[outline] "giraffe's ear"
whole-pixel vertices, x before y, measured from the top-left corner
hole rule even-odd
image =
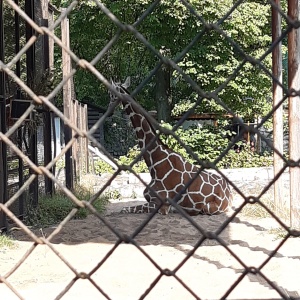
[[[128,76],[125,81],[122,85],[123,87],[127,89],[130,85],[131,84],[131,80],[130,76]]]

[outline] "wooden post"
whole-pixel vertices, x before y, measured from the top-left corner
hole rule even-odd
[[[80,181],[82,173],[82,160],[83,156],[82,149],[82,138],[80,135],[77,140],[78,142],[77,147],[78,155],[77,160],[78,158],[78,173],[79,181]],[[81,110],[82,106],[81,103],[78,103],[77,116],[77,126],[80,131],[82,130],[81,115]]]
[[[86,136],[84,139],[84,146],[85,158],[85,162],[86,168],[85,166],[86,173],[89,173],[89,158],[88,143],[88,139]],[[83,122],[84,126],[84,130],[87,131],[88,131],[88,108],[86,103],[84,106]]]
[[[44,136],[43,134],[44,144],[44,166],[48,165],[52,161],[51,133],[51,119],[51,114],[48,107],[44,105],[44,111],[43,115],[44,117],[43,128]],[[44,63],[43,68],[41,71],[43,73],[50,68],[49,37],[47,34],[43,36],[43,59]],[[42,16],[41,25],[45,27],[50,27],[48,22],[49,16],[48,1],[44,0],[41,0]],[[45,194],[53,195],[53,186],[54,186],[53,182],[49,177],[45,175],[44,177],[45,183]],[[50,168],[50,171],[53,175],[53,168]]]
[[[288,85],[290,91],[300,91],[300,30],[298,28],[290,30],[288,37]],[[294,93],[289,96],[289,158],[297,162],[300,158],[300,142],[299,144],[300,137],[300,96]],[[300,229],[300,186],[299,182],[300,176],[300,167],[290,167],[290,190],[291,212],[291,227],[295,229]],[[291,20],[295,21],[299,20],[299,1],[289,0],[288,3],[288,15]]]
[[[76,182],[79,175],[78,155],[78,138],[77,138],[72,147],[73,161],[75,177],[75,180]],[[79,105],[77,100],[72,100],[72,111],[73,113],[72,118],[72,122],[78,129],[78,124],[77,120],[78,120],[77,116],[78,108],[79,110]],[[75,131],[73,131],[73,136],[75,135]]]
[[[250,147],[250,131],[249,130],[250,124],[249,120],[247,123],[248,128],[247,137],[247,143]]]
[[[33,44],[26,52],[26,64],[27,86],[33,90],[36,74],[36,55],[35,57],[36,49],[36,44]],[[37,134],[35,130],[32,130],[30,133],[29,145],[30,153],[30,159],[34,164],[38,165],[37,148]],[[31,196],[30,200],[33,207],[37,207],[38,203],[38,179],[37,176],[30,185],[29,189]],[[33,20],[35,20],[34,5],[34,0],[25,1],[25,13]],[[35,32],[31,25],[26,22],[25,30],[26,34],[26,42],[28,42],[31,37],[34,36]],[[30,167],[29,172],[30,174],[35,173]],[[19,160],[22,164],[21,160]]]
[[[54,66],[54,41],[52,38],[48,38],[49,52],[49,66],[50,70],[53,70]],[[48,18],[49,28],[54,22],[54,12],[50,3],[48,1]],[[51,30],[51,33],[54,33],[54,30]]]
[[[79,172],[80,172],[79,176],[82,176],[84,169],[85,156],[83,144],[84,142],[83,137],[79,137]],[[84,129],[83,122],[83,110],[84,106],[81,104],[80,103],[79,110],[79,114],[78,118],[79,124],[78,124],[81,131],[85,130]]]
[[[7,148],[5,143],[0,139],[0,203],[5,203],[7,200],[7,161],[6,157],[7,153]],[[6,99],[5,90],[6,82],[5,73],[2,71],[0,71],[0,131],[5,134],[6,130]],[[4,61],[4,36],[3,7],[3,3],[4,2],[0,1],[0,61]],[[0,211],[0,233],[7,230],[7,219],[6,214],[2,211]]]
[[[282,57],[281,42],[273,49],[272,56],[272,62],[273,84],[273,108],[281,101],[283,97],[283,93],[282,88],[279,83],[282,83]],[[276,109],[273,114],[273,131],[274,147],[282,156],[283,152],[283,110],[282,105]],[[274,184],[274,197],[275,207],[277,211],[278,211],[284,207],[282,206],[289,207],[289,203],[284,203],[283,192],[283,178],[281,175]],[[272,7],[272,42],[274,44],[281,35],[281,16],[276,8]],[[273,165],[274,177],[282,170],[283,166],[283,161],[281,157],[274,151],[273,158]],[[274,0],[275,4],[280,8],[280,0]],[[277,82],[274,80],[276,78]]]
[[[72,102],[71,95],[72,91],[71,90],[71,78],[63,85],[63,104],[64,114],[70,121],[71,117],[71,100]],[[72,147],[65,153],[65,175],[66,187],[73,190],[73,178],[72,155]],[[61,33],[62,43],[68,48],[70,48],[69,33],[69,21],[67,17],[62,20],[61,25]],[[70,75],[71,69],[71,61],[70,56],[66,50],[62,49],[63,80]],[[71,140],[71,136],[72,132],[71,128],[65,123],[64,129],[65,141],[65,146]]]

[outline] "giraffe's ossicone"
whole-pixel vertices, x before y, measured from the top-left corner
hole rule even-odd
[[[121,212],[128,213],[141,213],[157,211],[162,214],[167,214],[170,210],[174,201],[190,215],[205,214],[218,214],[227,211],[231,206],[231,201],[232,197],[230,187],[227,181],[221,175],[210,172],[204,170],[200,172],[199,168],[189,162],[180,155],[172,150],[160,140],[146,115],[135,105],[128,101],[123,97],[119,101],[118,97],[111,93],[111,98],[110,105],[117,101],[121,102],[127,115],[129,116],[138,139],[138,142],[151,175],[151,181],[144,191],[144,195],[147,203],[143,205],[124,207]],[[129,94],[127,89],[129,82],[127,79],[124,84],[111,83],[119,94]]]

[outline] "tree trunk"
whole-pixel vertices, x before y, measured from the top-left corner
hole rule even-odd
[[[171,71],[169,66],[163,64],[159,70],[157,72],[155,78],[156,83],[155,86],[155,99],[156,103],[157,113],[158,122],[164,121],[165,122],[169,122],[171,121],[171,117],[172,105],[173,104],[171,94],[170,77]]]

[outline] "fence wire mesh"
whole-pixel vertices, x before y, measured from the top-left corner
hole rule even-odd
[[[156,49],[139,29],[149,16],[155,16],[163,1],[144,1],[149,4],[142,14],[137,17],[135,23],[129,24],[120,21],[116,14],[100,1],[87,1],[104,14],[118,28],[115,34],[102,49],[97,49],[98,54],[89,61],[80,57],[61,41],[55,30],[72,12],[82,2],[72,1],[48,27],[33,21],[15,1],[5,0],[6,4],[15,11],[17,15],[30,25],[34,33],[14,56],[8,61],[0,61],[0,71],[5,73],[32,101],[22,116],[5,132],[0,131],[0,141],[22,160],[31,170],[21,187],[3,203],[0,203],[0,209],[15,226],[21,229],[31,242],[30,246],[14,265],[0,275],[0,285],[4,286],[11,292],[11,300],[15,296],[20,299],[24,299],[23,295],[11,280],[19,268],[35,256],[37,249],[43,245],[57,257],[72,273],[72,277],[61,289],[54,299],[68,298],[73,286],[80,280],[89,281],[99,294],[95,299],[111,299],[109,288],[94,277],[94,273],[101,272],[115,256],[123,244],[129,244],[139,251],[147,261],[155,270],[149,280],[142,285],[146,287],[136,296],[134,292],[125,295],[122,299],[151,298],[152,293],[162,280],[167,277],[175,280],[178,285],[186,291],[185,299],[199,299],[206,296],[191,283],[195,280],[200,282],[205,281],[205,277],[216,278],[222,271],[222,264],[217,267],[213,277],[200,270],[184,279],[180,272],[186,266],[191,267],[190,263],[194,257],[202,258],[197,252],[204,246],[211,243],[210,253],[216,245],[222,246],[224,257],[229,256],[239,267],[233,270],[237,275],[233,281],[226,278],[218,279],[226,283],[226,289],[218,297],[224,299],[231,298],[234,293],[245,280],[260,282],[257,286],[265,285],[269,290],[274,292],[270,298],[299,299],[298,282],[293,290],[277,283],[265,270],[268,265],[282,255],[281,251],[289,240],[299,240],[300,232],[289,227],[268,204],[261,200],[288,168],[299,168],[299,161],[288,160],[283,154],[272,146],[267,138],[261,134],[260,128],[286,100],[291,93],[286,87],[282,86],[285,95],[280,102],[267,113],[257,126],[250,127],[240,119],[230,105],[225,103],[220,95],[248,62],[266,76],[281,85],[264,63],[265,59],[281,41],[285,40],[290,31],[299,27],[299,21],[290,19],[273,1],[264,3],[270,8],[276,8],[286,23],[286,27],[279,39],[258,57],[251,56],[244,50],[242,45],[224,30],[223,25],[230,20],[233,12],[239,8],[244,1],[234,1],[232,5],[217,22],[212,23],[205,20],[193,1],[189,2],[184,0],[172,2],[177,8],[187,11],[202,28],[174,57],[170,57],[163,51]],[[141,153],[130,166],[120,165],[93,135],[96,130],[101,127],[113,111],[117,103],[113,104],[89,130],[82,130],[54,104],[53,100],[79,69],[83,69],[93,74],[100,84],[121,101],[125,101],[142,114],[155,127],[156,137],[150,140]],[[214,162],[201,161],[179,138],[176,131],[204,99],[216,103],[222,107],[225,112],[233,116],[242,129],[240,134],[227,144],[229,145]],[[133,165],[141,159],[162,134],[172,136],[201,167],[178,193],[165,199],[137,173],[133,169]],[[233,146],[240,139],[244,132],[255,134],[275,151],[283,161],[283,169],[264,186],[260,193],[253,195],[246,192],[242,189],[221,170],[216,166],[228,153]],[[87,140],[99,148],[103,154],[117,166],[117,170],[108,178],[89,200],[82,200],[63,184],[51,171],[55,165],[72,147],[79,137]],[[98,197],[104,195],[106,191],[123,171],[131,173],[160,200],[161,204],[143,218],[137,227],[127,233],[115,226],[113,218],[98,212],[93,205]],[[184,80],[197,95],[198,99],[172,129],[163,128],[149,112],[134,99],[151,80],[156,73],[165,65]],[[178,203],[200,173],[207,168],[213,169],[228,181],[236,195],[244,200],[214,228],[207,228],[194,217],[190,216]],[[28,226],[13,213],[12,207],[38,176],[47,176],[72,201],[74,207],[59,225],[53,228],[47,237]],[[15,142],[14,137],[23,123],[36,108],[41,105],[53,112],[72,130],[72,136],[59,154],[44,166],[35,164]],[[98,221],[98,226],[107,228],[114,239],[113,245],[101,257],[92,257],[93,265],[89,271],[78,270],[75,263],[70,261],[67,252],[62,253],[52,241],[64,230],[81,208],[87,209]],[[46,36],[71,57],[73,67],[68,75],[46,95],[41,96],[35,93],[27,83],[15,73],[15,65],[33,45],[38,42],[41,36]],[[95,66],[112,48],[117,46],[120,38],[125,33],[131,35],[157,59],[157,63],[129,94],[122,94]],[[225,238],[223,234],[234,223],[245,207],[259,204],[280,226],[283,233],[281,238],[271,250],[264,249],[263,243],[252,251],[263,250],[267,255],[257,263],[254,261],[248,262],[246,257],[236,252],[230,241]],[[201,84],[184,71],[180,64],[193,48],[197,46],[208,32],[212,32],[226,41],[240,61],[231,74],[212,91],[202,89]],[[178,258],[176,266],[172,268],[165,268],[163,263],[140,243],[138,238],[157,221],[157,213],[167,201],[188,225],[187,232],[195,230],[195,243],[183,251],[185,255]],[[299,279],[299,275],[294,275],[299,265],[299,254],[288,256],[294,261],[295,269],[285,270],[284,277]],[[244,298],[252,298],[252,290],[244,290]],[[143,273],[129,273],[125,276],[145,277]],[[251,248],[247,242],[247,236],[244,236],[244,246]],[[115,214],[114,218],[122,218],[122,215]],[[210,281],[211,289],[214,289],[214,283]],[[255,228],[255,225],[248,223],[247,226]],[[81,253],[80,256],[88,256],[88,253]],[[130,271],[137,266],[128,266]],[[164,287],[168,290],[168,282]]]

